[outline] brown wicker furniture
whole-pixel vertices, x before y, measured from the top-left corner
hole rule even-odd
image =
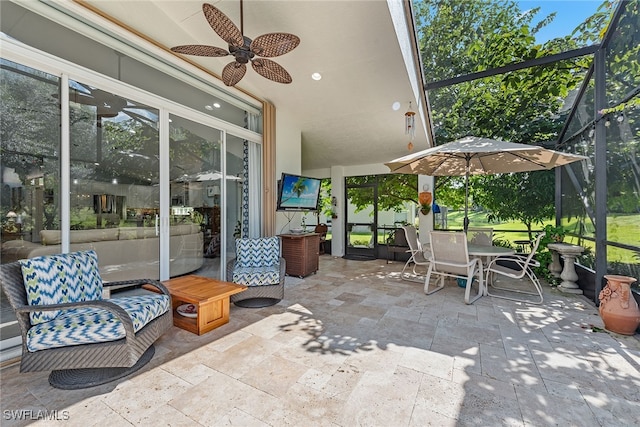
[[[146,364],[153,357],[154,351],[153,343],[167,330],[172,326],[171,312],[167,311],[149,322],[136,333],[131,318],[124,309],[109,300],[99,300],[65,303],[50,305],[29,305],[21,265],[17,262],[0,265],[0,282],[3,290],[15,312],[22,336],[22,355],[20,365],[20,372],[43,371],[52,370],[48,380],[52,386],[64,389],[76,389],[90,387],[106,383],[130,374]],[[27,335],[32,326],[30,312],[50,312],[56,310],[64,311],[90,307],[99,308],[107,311],[120,321],[125,330],[125,337],[119,340],[66,346],[30,351],[27,346]],[[133,280],[107,283],[102,284],[105,288],[116,287],[120,289],[139,286],[143,284],[153,285],[162,293],[168,295],[168,291],[160,282],[152,280]]]
[[[309,233],[305,234],[286,234],[280,235],[282,242],[282,255],[286,262],[286,274],[291,276],[304,277],[316,272],[319,267],[319,252],[320,236],[316,233]]]
[[[196,334],[201,335],[229,322],[230,296],[243,292],[248,287],[196,275],[188,275],[162,282],[171,294],[173,313],[173,322],[175,326]],[[185,303],[195,305],[195,317],[187,317],[176,310]]]
[[[319,254],[325,254],[325,247],[326,237],[328,232],[328,228],[327,224],[323,223],[320,223],[315,226],[314,232],[318,234],[319,236]]]

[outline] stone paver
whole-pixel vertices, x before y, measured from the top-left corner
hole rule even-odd
[[[272,307],[260,309],[231,308],[230,323],[200,337],[174,327],[157,342],[155,358],[139,372],[116,383],[79,391],[59,391],[48,386],[47,373],[20,373],[16,364],[0,369],[2,425],[49,425],[53,422],[35,418],[53,410],[68,418],[55,425],[129,425],[372,426],[464,426],[469,425],[544,426],[548,425],[585,426],[640,425],[640,339],[606,332],[592,332],[591,326],[604,327],[593,304],[582,296],[565,295],[545,285],[545,303],[539,306],[483,297],[471,306],[463,304],[463,291],[452,281],[440,292],[426,296],[421,284],[399,280],[402,263],[345,260],[322,255],[319,272],[306,278],[286,278],[285,300]]]

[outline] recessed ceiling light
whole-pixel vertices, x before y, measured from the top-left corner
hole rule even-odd
[[[321,80],[322,76],[320,73],[316,72],[314,72],[311,76],[313,80],[317,80],[315,81]]]
[[[399,110],[401,105],[400,102],[397,101],[392,104],[392,108],[394,111],[398,111]]]
[[[213,110],[213,106],[211,105],[205,105],[204,109],[205,108],[207,110]]]
[[[213,103],[213,107],[218,108],[222,107],[221,106],[220,104],[216,102],[217,103]]]

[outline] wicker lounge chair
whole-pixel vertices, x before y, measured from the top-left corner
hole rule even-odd
[[[154,355],[153,343],[167,330],[172,327],[171,301],[167,290],[160,282],[153,280],[139,280],[112,282],[103,284],[97,271],[97,256],[93,250],[59,255],[43,256],[0,265],[0,280],[2,288],[15,312],[22,335],[22,352],[20,371],[24,372],[52,370],[48,380],[53,387],[65,389],[76,389],[90,387],[106,383],[130,374],[146,364]],[[138,295],[102,300],[102,289],[112,287],[120,289],[147,284],[157,287],[162,294]]]
[[[248,286],[246,290],[230,297],[230,301],[238,306],[250,308],[260,308],[276,304],[284,298],[284,284],[286,272],[286,262],[280,252],[280,237],[272,237],[236,239],[236,258],[228,261],[227,266],[227,280]]]

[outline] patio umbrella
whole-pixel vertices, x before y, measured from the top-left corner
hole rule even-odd
[[[588,159],[586,157],[547,149],[538,146],[500,141],[481,137],[468,136],[461,139],[405,156],[386,163],[392,173],[420,174],[432,176],[465,176],[465,207],[464,232],[468,229],[468,213],[469,175],[509,173],[547,170],[576,161]]]

